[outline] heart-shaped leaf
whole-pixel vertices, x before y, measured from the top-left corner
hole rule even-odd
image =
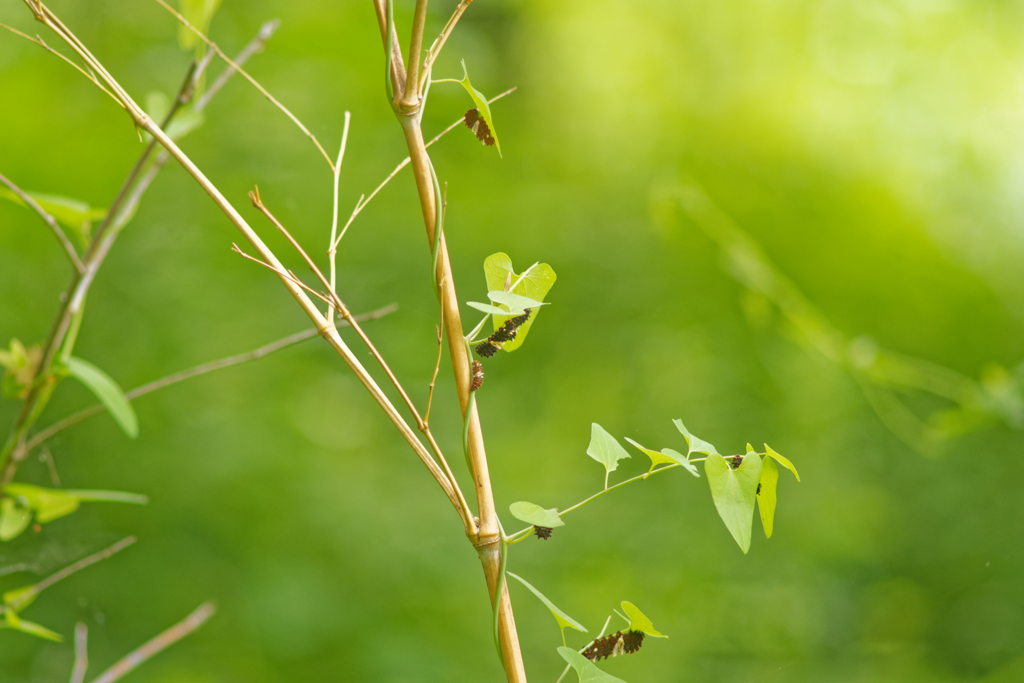
[[[699,473],[696,467],[688,461],[686,457],[676,451],[666,448],[660,452],[648,449],[628,437],[624,437],[626,441],[646,454],[652,461],[651,467],[645,478],[651,473],[658,464],[677,464],[682,466],[695,476],[699,478]]]
[[[623,610],[630,621],[629,630],[636,631],[640,631],[652,637],[666,638],[669,637],[654,629],[652,622],[637,608],[631,603],[624,600],[621,604]]]
[[[558,648],[559,653],[575,670],[579,677],[579,683],[626,683],[623,680],[606,673],[597,667],[597,665],[581,655],[579,652],[563,646]]]
[[[777,484],[779,471],[774,459],[767,457],[762,460],[762,467],[756,496],[762,525],[767,538],[771,537],[773,529],[773,521],[776,505]]]
[[[76,357],[69,357],[66,366],[71,375],[83,383],[102,403],[129,438],[136,438],[138,434],[138,421],[134,410],[121,389],[109,376],[93,364]]]
[[[681,420],[677,419],[672,421],[688,443],[688,449],[687,458],[694,452],[704,453],[708,455],[717,454],[717,450],[713,445],[694,436],[688,431]]]
[[[792,472],[799,483],[800,480],[799,475],[794,465],[786,458],[777,453],[766,444],[765,443],[766,453],[767,456],[777,461]]]
[[[490,255],[483,263],[488,291],[504,291],[507,280],[512,286],[510,292],[529,298],[537,302],[543,302],[546,295],[555,282],[557,276],[548,264],[536,264],[530,268],[521,276],[514,273],[511,260],[508,255],[500,252]],[[531,308],[530,318],[519,327],[515,340],[503,344],[502,351],[514,351],[522,345],[541,308]],[[499,329],[512,315],[494,315],[493,320],[494,331]]]
[[[617,469],[617,464],[619,460],[631,457],[615,438],[602,427],[596,423],[592,423],[591,441],[586,453],[595,460],[604,465],[606,470],[606,488],[607,486],[607,474]]]
[[[721,455],[715,453],[708,456],[705,462],[705,470],[716,507],[721,517],[732,535],[744,553],[748,553],[751,540],[751,530],[757,487],[762,469],[762,459],[755,453],[739,456],[742,460],[740,466],[734,471]]]
[[[586,633],[587,631],[581,624],[570,617],[556,606],[545,596],[528,582],[517,575],[510,572],[506,571],[506,575],[516,579],[534,594],[550,611],[558,623],[563,633],[563,643],[564,641],[564,628],[568,626],[582,632]]]
[[[532,525],[541,527],[554,528],[564,526],[565,524],[558,514],[557,508],[549,509],[545,509],[538,505],[528,502],[522,501],[511,504],[509,509],[512,515],[518,519]]]

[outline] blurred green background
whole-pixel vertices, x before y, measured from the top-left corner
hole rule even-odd
[[[466,14],[435,68],[435,77],[459,77],[464,57],[476,87],[490,96],[516,85],[519,91],[492,107],[505,158],[460,128],[431,150],[450,202],[446,230],[461,300],[482,300],[484,257],[504,250],[519,268],[547,261],[560,276],[524,348],[489,361],[480,403],[496,496],[507,530],[519,528],[506,506],[519,499],[564,508],[600,488],[604,472],[586,456],[591,421],[654,448],[683,448],[673,417],[727,454],[766,442],[798,465],[802,484],[783,474],[774,537],[766,543],[757,521],[750,555],[743,556],[715,512],[706,482],[675,471],[629,487],[574,514],[550,541],[515,545],[508,565],[595,633],[622,599],[636,603],[669,638],[603,667],[628,681],[778,682],[785,681],[1018,681],[1024,679],[1024,507],[1017,363],[1023,359],[1024,3],[956,0],[652,0],[648,2],[477,0]],[[147,508],[96,504],[0,547],[0,568],[27,562],[41,576],[131,533],[139,544],[49,589],[23,616],[70,636],[78,619],[88,623],[92,675],[211,598],[220,610],[207,625],[130,676],[149,683],[504,680],[490,636],[490,615],[478,562],[447,502],[387,421],[328,346],[315,341],[136,400],[142,435],[129,442],[106,414],[67,430],[48,444],[64,486],[144,492]],[[117,243],[92,290],[76,352],[129,387],[302,330],[309,323],[271,274],[229,252],[237,233],[182,170],[168,166]],[[211,27],[213,38],[234,55],[270,17],[283,25],[248,70],[336,151],[345,109],[354,117],[341,186],[342,216],[405,157],[403,138],[383,96],[380,40],[370,2],[225,0]],[[0,34],[0,171],[24,188],[108,205],[142,147],[126,115],[78,73],[32,44],[5,31]],[[324,252],[330,224],[330,172],[310,142],[251,86],[236,78],[207,110],[207,124],[183,140],[183,147],[297,273],[300,264],[244,198],[252,185],[313,252]],[[429,255],[410,173],[403,171],[357,219],[339,251],[339,292],[355,312],[398,302],[398,312],[366,327],[421,406],[433,370],[437,308],[429,283]],[[52,7],[140,103],[150,91],[174,92],[187,64],[172,17],[155,3],[53,1]],[[0,342],[42,340],[71,272],[53,237],[33,213],[5,201],[0,204]],[[985,378],[967,418],[940,412],[958,406],[925,391],[905,391],[806,340],[807,323],[861,350],[883,348],[933,377]],[[747,267],[789,279],[816,311],[810,318],[782,314],[766,292],[753,292],[707,227],[710,214],[743,230],[762,251]],[[67,681],[73,648],[0,631],[0,681],[10,683]],[[530,680],[554,682],[562,668],[557,627],[543,606],[517,584],[511,587]],[[462,482],[461,422],[445,364],[431,421]],[[431,136],[463,114],[471,102],[457,85],[433,87],[423,129]],[[66,381],[39,426],[93,402],[85,389]],[[21,2],[0,5],[0,21],[32,34],[43,30]],[[21,481],[51,485],[46,466],[34,455],[18,472]],[[456,2],[432,2],[428,34],[436,34]],[[612,478],[644,472],[645,458],[636,451]],[[413,2],[397,1],[397,25],[407,35]],[[22,572],[0,577],[2,591],[37,580]],[[18,406],[5,399],[0,414],[5,432]],[[678,199],[705,196],[703,215]]]

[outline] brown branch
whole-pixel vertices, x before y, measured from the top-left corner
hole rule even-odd
[[[428,50],[424,65],[424,78],[419,87],[419,93],[421,98],[425,90],[431,71],[433,64],[436,60],[448,38],[461,17],[473,0],[463,0],[456,8],[438,37]]]
[[[419,83],[423,38],[425,29],[428,0],[416,0],[407,69],[407,79],[404,94],[401,103],[404,108],[417,109],[421,101]],[[424,71],[424,79],[429,78],[429,72]]]
[[[91,682],[93,683],[113,683],[152,657],[201,627],[217,610],[212,602],[206,602],[201,605],[186,618],[158,635],[124,657]]]
[[[3,175],[0,173],[0,181],[19,197],[25,204],[39,215],[42,219],[54,232],[79,274],[84,274],[85,267],[72,244],[58,224],[55,218],[42,208],[32,197]]]

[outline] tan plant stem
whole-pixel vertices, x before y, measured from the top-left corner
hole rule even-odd
[[[206,602],[201,605],[185,619],[164,631],[121,659],[90,683],[113,683],[152,657],[199,628],[215,613],[216,609],[212,602]]]
[[[474,0],[462,0],[455,10],[438,37],[428,50],[424,63],[423,72],[429,75],[433,64],[436,60],[448,38],[458,22],[462,15],[472,2]],[[420,85],[419,93],[422,98],[424,93],[426,84],[426,78]]]
[[[423,37],[425,29],[428,0],[417,0],[414,13],[414,17],[407,68],[407,78],[404,95],[401,102],[403,107],[410,109],[417,108],[421,99],[419,84]],[[424,75],[429,78],[429,71],[424,70]]]
[[[209,362],[153,381],[125,393],[125,398],[130,400],[195,377],[229,367],[259,359],[265,356],[316,336],[318,332],[314,329],[308,329],[278,340],[248,352]],[[100,403],[72,414],[38,433],[26,442],[26,449],[30,451],[63,430],[87,418],[104,412],[106,408]],[[397,310],[397,305],[393,304],[388,306],[356,317],[360,322],[377,319]],[[348,326],[347,322],[341,321],[339,326]]]
[[[392,85],[395,95],[395,102],[400,101],[403,95],[406,82],[406,72],[402,56],[401,47],[396,31],[392,36],[390,49],[391,49],[390,73]],[[386,49],[388,19],[387,0],[373,0],[379,24],[382,28],[382,33]]]
[[[4,184],[22,200],[25,204],[39,215],[42,219],[54,232],[79,274],[84,274],[85,268],[74,247],[53,216],[47,212],[28,194],[0,173],[0,183]]]

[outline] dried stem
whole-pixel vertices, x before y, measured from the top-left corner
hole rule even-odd
[[[408,70],[404,96],[401,102],[403,107],[410,109],[418,107],[422,98],[419,87],[419,82],[423,37],[425,29],[428,0],[417,0],[414,13],[414,17],[407,68]],[[429,71],[424,69],[424,76],[429,78]]]
[[[202,40],[232,67],[248,80],[268,99],[292,120],[312,141],[324,157],[331,168],[332,172],[336,169],[334,164],[315,136],[304,126],[301,121],[237,64],[232,61],[217,45],[191,24],[180,14],[162,0],[155,0]]]
[[[423,72],[429,76],[433,65],[454,28],[465,11],[474,0],[462,0],[455,10],[438,37],[428,50],[424,63]],[[420,96],[422,97],[425,91],[426,83],[426,77],[420,85]]]
[[[126,392],[125,397],[131,400],[155,391],[207,373],[259,359],[265,356],[316,336],[317,330],[307,329],[245,353],[235,355],[206,363],[153,381]],[[27,441],[26,449],[30,451],[63,430],[87,418],[104,412],[106,408],[101,404],[97,404],[73,414],[46,428]],[[378,319],[397,310],[397,305],[393,304],[355,317],[360,322]],[[339,326],[348,326],[347,321],[340,321]]]
[[[113,683],[152,657],[201,627],[217,610],[212,602],[206,602],[201,605],[186,618],[158,635],[124,657],[91,682],[94,683]]]
[[[54,232],[79,274],[84,274],[85,268],[74,247],[53,216],[46,211],[29,195],[7,178],[0,173],[0,182],[7,186],[13,192],[30,208],[38,214],[42,219]]]

